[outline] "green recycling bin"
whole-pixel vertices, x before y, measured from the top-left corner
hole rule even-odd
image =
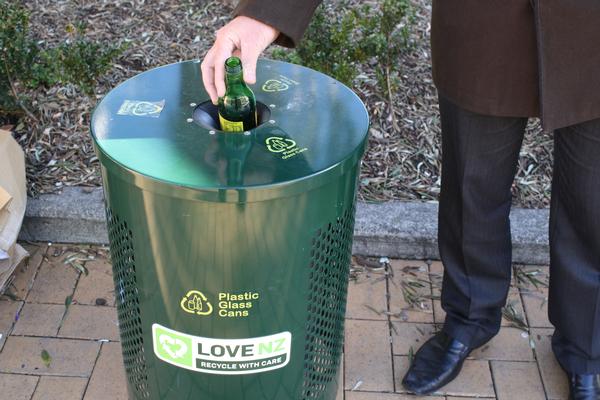
[[[217,400],[335,400],[340,375],[346,299],[360,161],[365,149],[369,122],[365,107],[352,91],[334,79],[307,68],[283,62],[261,59],[258,64],[255,91],[260,125],[242,134],[219,131],[217,112],[204,91],[199,61],[188,61],[153,69],[127,80],[105,96],[94,112],[90,128],[101,165],[122,348],[130,399]]]

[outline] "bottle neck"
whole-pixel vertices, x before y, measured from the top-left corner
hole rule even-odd
[[[241,71],[237,73],[227,73],[225,78],[226,80],[226,85],[228,86],[233,85],[237,86],[238,85],[244,85],[243,77],[243,73]]]

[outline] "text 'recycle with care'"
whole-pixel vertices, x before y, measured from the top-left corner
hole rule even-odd
[[[178,367],[198,372],[225,375],[234,375],[249,374],[268,371],[284,367],[289,363],[291,352],[291,344],[292,336],[289,331],[261,337],[236,339],[223,339],[195,336],[173,330],[156,323],[152,325],[154,354],[161,360]]]

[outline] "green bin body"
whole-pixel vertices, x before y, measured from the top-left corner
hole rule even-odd
[[[203,87],[199,61],[182,62],[147,71],[120,84],[101,101],[92,116],[91,129],[98,157],[101,161],[122,348],[130,399],[184,400],[335,399],[340,377],[344,319],[360,161],[366,145],[368,117],[364,106],[355,94],[344,85],[320,73],[294,64],[259,59],[257,84],[252,86],[259,104],[261,126],[244,133],[222,133],[213,122],[216,114]]]

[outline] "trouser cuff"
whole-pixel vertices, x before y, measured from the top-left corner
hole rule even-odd
[[[468,347],[475,348],[479,347],[491,340],[498,332],[500,328],[500,324],[498,322],[497,326],[485,326],[477,322],[471,321],[466,321],[448,314],[447,313],[444,325],[443,331],[451,337],[457,340]]]
[[[552,345],[553,351],[561,367],[567,372],[575,374],[600,374],[600,358],[591,359],[577,353],[573,346],[566,342],[567,341],[555,332],[552,339]]]

